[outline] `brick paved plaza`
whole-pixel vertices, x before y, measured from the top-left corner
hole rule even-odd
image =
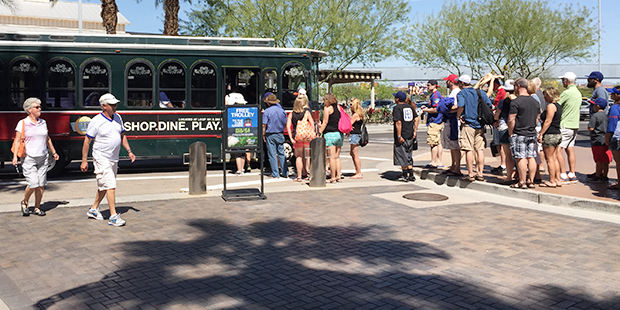
[[[224,202],[220,197],[163,201],[119,205],[128,226],[121,228],[108,227],[106,222],[85,219],[86,208],[58,208],[48,211],[48,216],[23,218],[18,211],[0,214],[0,297],[12,309],[376,309],[620,309],[620,225],[483,202],[461,202],[451,199],[441,204],[405,201],[398,195],[386,200],[390,193],[421,190],[417,185],[389,184],[370,188],[329,188],[325,190],[273,193],[264,201]]]

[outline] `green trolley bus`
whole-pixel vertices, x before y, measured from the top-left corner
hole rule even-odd
[[[291,109],[299,87],[306,89],[312,104],[318,104],[318,62],[327,54],[321,51],[297,48],[276,48],[272,39],[184,37],[167,37],[152,35],[69,35],[18,33],[0,33],[0,160],[2,164],[12,159],[11,146],[18,120],[26,116],[21,106],[27,97],[37,97],[41,99],[44,112],[42,117],[47,121],[50,136],[60,156],[59,161],[50,163],[50,174],[58,174],[71,160],[80,159],[84,133],[90,119],[100,111],[98,97],[109,92],[122,101],[118,105],[118,113],[122,115],[126,132],[136,156],[143,158],[181,158],[192,142],[204,141],[214,161],[222,161],[221,152],[222,107],[226,95],[233,92],[242,94],[249,104],[260,104],[265,93],[272,92],[279,97],[285,109]]]

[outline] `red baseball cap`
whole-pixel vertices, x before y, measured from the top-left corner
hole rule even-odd
[[[450,82],[456,83],[458,78],[458,76],[454,74],[451,74],[447,77],[442,79],[446,81],[452,81]]]

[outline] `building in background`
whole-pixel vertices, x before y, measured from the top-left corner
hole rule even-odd
[[[78,33],[78,2],[58,1],[53,7],[48,0],[14,0],[15,4],[15,10],[13,13],[8,7],[0,6],[0,33],[5,32],[33,32],[40,33],[44,30],[47,33]],[[101,4],[84,2],[82,5],[82,23],[83,33],[104,34],[106,33],[105,29],[102,24],[101,11]],[[117,33],[121,34],[125,32],[125,27],[131,23],[119,12],[118,14]]]

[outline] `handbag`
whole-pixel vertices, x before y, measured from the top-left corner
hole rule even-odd
[[[347,134],[351,132],[352,130],[352,126],[350,116],[344,111],[342,107],[338,105],[338,106],[340,113],[340,118],[338,124],[338,130],[342,133]]]
[[[21,137],[17,145],[15,139],[11,148],[11,152],[12,152],[17,155],[17,157],[21,158],[25,157],[26,153],[25,152],[25,123],[27,119],[25,117],[22,122],[22,128]]]
[[[361,130],[361,132],[359,144],[360,147],[363,147],[367,145],[369,141],[368,132],[366,127],[364,123],[362,123]]]
[[[304,117],[300,122],[299,120],[295,128],[295,135],[294,139],[297,141],[304,142],[309,142],[315,137],[315,133],[314,129],[311,125],[307,118],[307,113],[308,112],[304,111]]]

